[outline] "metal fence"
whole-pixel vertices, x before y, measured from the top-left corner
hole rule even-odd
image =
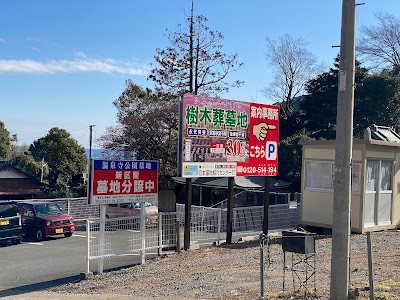
[[[66,213],[72,216],[75,221],[84,221],[90,219],[94,219],[99,218],[100,212],[99,205],[89,205],[88,202],[87,197],[83,197],[79,198],[68,198],[46,199],[27,199],[22,201],[51,201],[57,203],[62,209]]]
[[[216,208],[212,208],[200,206],[191,206],[191,221],[190,228],[191,244],[195,244],[219,242],[222,237],[221,233],[225,231],[225,224],[223,224],[223,214],[227,211],[222,209]],[[184,225],[185,213],[185,205],[181,204],[177,204],[176,207],[177,213],[177,217],[183,230]],[[181,235],[181,238],[183,242],[183,235]]]
[[[219,242],[225,239],[226,235],[227,209],[212,208],[192,205],[191,210],[191,244],[198,244],[206,242],[211,243]],[[262,233],[264,210],[263,206],[252,206],[248,207],[238,207],[233,209],[233,237],[237,239],[250,235],[257,236]],[[273,205],[269,207],[269,230],[293,229],[300,223],[300,204],[290,203],[278,205]],[[177,204],[177,217],[183,227],[184,221],[184,216],[185,206],[182,204]]]
[[[104,224],[104,229],[101,228],[102,225],[100,219],[90,220],[86,220],[87,256],[87,264],[86,271],[90,273],[90,261],[95,259],[102,260],[109,257],[133,255],[139,257],[142,264],[145,261],[146,253],[151,252],[160,255],[163,248],[172,247],[176,247],[176,213],[169,213],[167,214],[159,213],[158,223],[154,225],[145,223],[145,216],[139,216],[109,219],[105,219]],[[99,273],[102,273],[102,267],[99,267]]]
[[[225,209],[191,205],[191,244],[214,243],[225,239],[226,234],[227,210]],[[259,235],[262,231],[263,217],[264,211],[263,206],[251,206],[247,207],[237,207],[233,209],[233,237],[238,239],[243,236],[250,235]],[[272,230],[295,228],[300,222],[300,204],[293,201],[289,201],[289,197],[280,195],[278,196],[288,200],[280,204],[270,205],[269,210],[269,229]],[[71,198],[51,199],[55,202],[67,213],[74,217],[74,220],[79,222],[89,220],[93,221],[94,223],[99,222],[100,212],[99,205],[89,205],[85,196],[81,198]],[[185,204],[176,204],[176,213],[173,218],[168,214],[164,214],[164,218],[172,218],[166,222],[174,222],[178,221],[183,232],[185,216]],[[126,225],[126,226],[119,222],[120,230],[136,230]],[[112,221],[108,219],[107,226],[112,227]],[[169,226],[162,229],[171,231],[172,227]],[[49,199],[35,199],[35,201],[47,200]],[[183,242],[183,234],[180,236]]]
[[[70,198],[68,199],[52,199],[51,201],[58,203],[63,210],[74,217],[75,221],[86,221],[87,251],[87,271],[89,272],[89,262],[95,260],[103,260],[109,257],[132,255],[138,256],[143,264],[147,253],[160,255],[164,249],[175,249],[178,245],[180,251],[184,238],[185,204],[176,204],[176,212],[170,213],[159,213],[157,224],[149,225],[139,216],[134,216],[122,218],[104,220],[104,229],[101,228],[99,205],[89,205],[86,198]],[[198,206],[191,206],[191,213],[190,236],[191,247],[205,245],[218,244],[226,239],[227,209]],[[233,209],[233,238],[237,240],[245,236],[259,236],[262,232],[264,206],[252,206],[250,207],[238,207]],[[295,202],[287,201],[283,204],[270,205],[269,210],[269,230],[292,229],[300,223],[300,205]],[[36,202],[45,199],[35,199]]]
[[[248,191],[244,190],[239,192],[234,195],[234,202],[236,206],[248,206],[248,203],[250,202],[254,203],[250,206],[255,206],[263,204],[264,191]],[[269,201],[270,205],[285,204],[291,204],[300,203],[300,198],[301,194],[296,192],[294,193],[270,192],[269,197]],[[228,199],[225,199],[211,206],[213,208],[226,208],[228,203]]]
[[[226,209],[205,207],[192,205],[191,211],[192,229],[192,238],[208,239],[206,233],[214,233],[208,235],[215,238],[215,232],[220,234],[226,231]],[[300,205],[297,201],[297,196],[292,202],[288,194],[278,194],[274,196],[286,200],[276,202],[281,204],[270,205],[269,210],[269,227],[271,230],[278,229],[285,229],[297,226],[300,222]],[[237,207],[233,209],[234,213],[233,228],[234,232],[247,232],[251,231],[258,232],[262,231],[263,215],[263,206],[250,206],[246,207]],[[100,217],[100,212],[99,205],[89,205],[85,196],[81,198],[72,198],[50,199],[58,204],[67,213],[74,217],[74,221],[81,221],[97,219]],[[176,209],[180,223],[184,225],[184,204],[177,204]],[[49,199],[35,199],[35,201],[47,200]]]

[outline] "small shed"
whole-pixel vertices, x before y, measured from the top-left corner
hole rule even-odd
[[[400,136],[388,127],[377,126],[373,125],[365,131],[364,140],[353,140],[352,167],[351,228],[352,232],[362,233],[370,231],[376,231],[399,228],[400,225]],[[333,210],[333,198],[335,155],[335,140],[319,140],[317,141],[302,141],[302,172],[301,195],[301,224],[325,228],[332,228]]]
[[[7,163],[2,162],[4,163],[0,163],[0,200],[18,200],[38,198],[44,198],[44,185],[34,178],[25,173],[17,168]]]

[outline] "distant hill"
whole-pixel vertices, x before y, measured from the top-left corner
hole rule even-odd
[[[103,149],[92,148],[91,155],[92,159],[104,159],[113,158],[117,153],[116,151],[112,151]],[[88,159],[89,159],[90,154],[90,150],[89,148],[85,148],[85,152]]]
[[[91,154],[92,159],[123,159],[123,153],[119,151],[108,150],[95,148],[92,148],[92,156]],[[85,148],[86,155],[89,160],[90,149],[89,148]],[[126,158],[128,159],[135,159],[132,157],[133,156]]]

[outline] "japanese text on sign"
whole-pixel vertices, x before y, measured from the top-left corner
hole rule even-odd
[[[180,158],[181,164],[180,172],[183,177],[207,177],[211,174],[224,173],[220,176],[252,176],[260,175],[273,176],[277,175],[279,133],[279,123],[280,113],[279,106],[223,99],[194,95],[185,95],[181,104],[181,121],[180,132],[182,141]],[[231,172],[211,170],[205,171],[204,167],[206,163],[212,164],[223,163],[230,163],[236,165],[235,175]]]
[[[140,201],[145,197],[152,196],[153,199],[158,193],[158,164],[154,161],[125,161],[103,160],[94,160],[92,170],[92,198],[99,203],[113,203],[130,200]]]

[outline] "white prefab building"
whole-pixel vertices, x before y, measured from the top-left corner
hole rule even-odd
[[[359,233],[398,228],[400,225],[400,137],[392,131],[384,127],[376,126],[366,130],[365,140],[357,140],[353,141],[352,165],[351,230]],[[335,153],[335,140],[321,140],[319,141],[301,141],[302,149],[301,220],[301,224],[311,226],[327,228],[332,228],[333,200]],[[373,139],[380,138],[380,140]]]

